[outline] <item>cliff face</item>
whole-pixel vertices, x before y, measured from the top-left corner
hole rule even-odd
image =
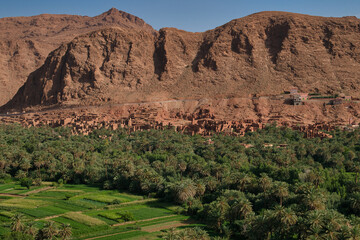
[[[360,41],[359,27],[360,20],[356,18],[326,18],[279,12],[265,12],[232,21],[212,31],[207,32],[193,65],[194,71],[202,78],[222,86],[231,94],[244,93],[277,94],[291,86],[299,87],[302,91],[313,92],[343,92],[356,95],[359,91],[359,80]],[[230,89],[236,89],[233,93]]]
[[[46,58],[50,52],[56,49],[63,43],[67,43],[79,35],[94,31],[95,30],[113,26],[125,29],[141,29],[155,34],[155,30],[141,19],[130,14],[114,9],[112,9],[107,12],[95,17],[67,15],[54,15],[46,14],[30,17],[13,17],[0,19],[0,105],[4,104],[13,97],[16,92],[25,82],[29,74],[43,65]]]
[[[62,103],[67,104],[83,104],[108,102],[119,103],[139,101],[150,101],[174,99],[245,97],[251,94],[278,94],[294,85],[304,92],[339,93],[357,95],[360,91],[359,71],[360,63],[360,20],[354,17],[336,18],[327,18],[280,12],[263,12],[232,21],[215,29],[202,33],[192,33],[170,28],[161,29],[157,34],[147,30],[109,28],[96,31],[77,38],[51,53],[42,67],[31,74],[25,84],[4,108],[24,107],[42,104]]]

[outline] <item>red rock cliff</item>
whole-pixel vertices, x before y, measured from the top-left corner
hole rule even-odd
[[[359,75],[360,59],[360,20],[354,17],[336,18],[327,18],[280,12],[263,12],[232,21],[215,29],[202,33],[191,33],[169,28],[161,29],[156,36],[150,32],[136,29],[121,30],[115,28],[100,30],[81,36],[51,53],[42,67],[30,75],[26,83],[6,106],[8,108],[24,107],[33,105],[61,103],[78,104],[100,103],[108,101],[115,102],[148,101],[172,99],[241,97],[251,94],[278,94],[296,85],[301,91],[309,92],[358,94],[360,87]]]

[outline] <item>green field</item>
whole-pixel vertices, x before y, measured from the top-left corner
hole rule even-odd
[[[69,224],[72,229],[72,239],[86,239],[92,237],[99,239],[145,239],[158,239],[162,232],[141,231],[141,228],[151,229],[153,225],[156,226],[167,226],[167,223],[186,221],[189,217],[181,215],[177,215],[173,210],[178,206],[153,199],[146,199],[142,196],[125,193],[113,190],[102,190],[96,187],[81,185],[64,185],[56,187],[33,187],[30,189],[21,189],[18,184],[14,183],[0,184],[0,236],[10,231],[11,218],[17,213],[21,213],[23,217],[22,219],[25,225],[33,221],[36,227],[41,228],[49,221],[54,222],[56,227],[60,228],[64,224]]]
[[[5,184],[0,184],[0,192],[3,193],[13,194],[17,194],[22,195],[20,194],[25,194],[28,192],[38,189],[42,188],[44,186],[34,186],[30,189],[28,189],[25,187],[20,186],[20,184],[14,183],[9,183]]]

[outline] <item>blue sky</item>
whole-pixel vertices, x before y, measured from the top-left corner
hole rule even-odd
[[[151,25],[156,29],[164,27],[174,27],[189,31],[203,31],[217,27],[233,19],[242,17],[256,12],[265,11],[284,11],[301,13],[313,15],[341,17],[342,16],[355,16],[360,17],[360,0],[354,0],[257,0],[185,0],[0,0],[0,18],[14,16],[28,16],[37,15],[42,13],[61,14],[72,14],[92,16],[98,15],[106,11],[112,7],[128,12],[141,18]]]

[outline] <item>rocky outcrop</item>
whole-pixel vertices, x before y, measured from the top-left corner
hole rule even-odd
[[[113,8],[102,14],[94,17],[67,15],[56,15],[46,14],[30,17],[13,17],[0,19],[0,105],[4,104],[13,97],[16,92],[25,82],[29,74],[39,68],[44,62],[49,53],[58,48],[62,43],[67,43],[79,35],[108,27],[119,27],[123,29],[140,29],[148,32],[152,34],[156,34],[155,30],[141,19],[132,15]]]

